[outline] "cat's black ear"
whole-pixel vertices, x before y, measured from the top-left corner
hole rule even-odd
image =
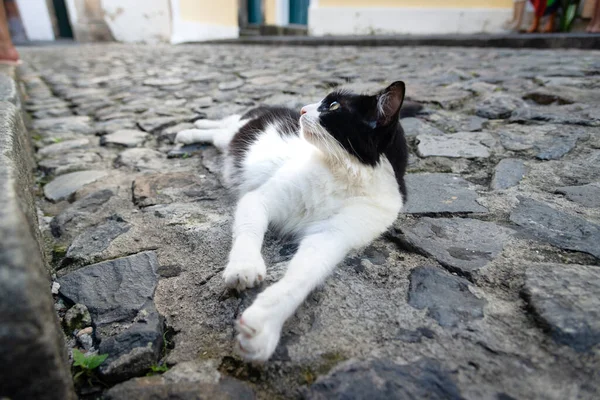
[[[396,81],[380,92],[377,96],[377,126],[384,126],[398,120],[400,109],[403,103],[405,95],[405,84],[401,81]]]

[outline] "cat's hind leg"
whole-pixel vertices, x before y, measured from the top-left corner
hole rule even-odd
[[[226,150],[230,142],[238,131],[247,121],[245,120],[240,120],[239,116],[235,115],[218,121],[204,120],[197,120],[195,124],[197,127],[199,122],[204,122],[204,128],[200,129],[191,129],[180,131],[175,138],[175,142],[184,144],[203,143],[210,143],[222,151]],[[208,129],[207,126],[219,126],[214,128]]]
[[[240,115],[231,115],[231,116],[218,120],[201,119],[194,122],[194,126],[199,129],[219,129],[226,128],[230,126],[235,124],[240,121],[241,117]]]
[[[227,130],[217,129],[189,129],[178,132],[174,142],[178,143],[187,144],[200,143],[213,143],[215,136],[227,133]]]

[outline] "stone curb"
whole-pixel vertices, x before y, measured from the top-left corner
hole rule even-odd
[[[63,338],[54,309],[50,288],[51,283],[42,252],[36,209],[32,189],[34,185],[32,171],[35,164],[31,145],[23,120],[20,97],[14,68],[2,67],[0,71],[0,322],[0,398],[29,399],[75,399],[74,391]]]
[[[208,41],[203,43],[226,44],[246,44],[284,46],[391,46],[399,47],[412,46],[481,47],[551,49],[565,48],[570,49],[600,49],[600,34],[572,33],[558,33],[554,34],[502,34],[496,35],[484,34],[462,35],[415,35],[379,36],[361,35],[353,36],[325,36],[321,37],[305,36],[263,36],[243,37],[235,39]]]

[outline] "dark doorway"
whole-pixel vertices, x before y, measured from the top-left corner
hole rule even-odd
[[[248,25],[257,25],[262,23],[262,0],[248,0],[247,5]]]
[[[58,28],[58,36],[61,38],[73,38],[73,33],[68,14],[66,6],[64,0],[52,0],[55,12],[56,19]]]
[[[308,12],[309,4],[310,0],[290,0],[290,4],[289,8],[290,12],[290,16],[289,20],[290,24],[307,25],[308,21]]]

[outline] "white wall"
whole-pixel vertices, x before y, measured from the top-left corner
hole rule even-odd
[[[309,33],[316,36],[333,35],[405,34],[434,34],[477,33],[483,32],[490,33],[502,32],[502,24],[512,16],[512,10],[499,8],[458,9],[452,8],[379,8],[327,7],[319,8],[313,0],[309,9]]]
[[[137,42],[152,43],[169,42],[171,34],[171,20],[169,0],[102,0],[102,4],[105,14],[104,19],[111,31],[115,40],[123,42]]]
[[[103,19],[115,40],[123,42],[135,42],[152,43],[169,42],[171,35],[171,17],[169,0],[101,0],[101,6],[104,14]],[[71,24],[85,23],[86,17],[78,14],[78,8],[75,3],[82,0],[66,0],[67,7]]]
[[[43,41],[55,39],[49,12],[46,4],[46,0],[17,0],[19,11],[28,40],[39,40]]]
[[[193,9],[195,15],[187,15],[184,19],[181,9],[181,0],[171,0],[172,30],[170,43],[174,44],[220,39],[238,38],[239,34],[239,28],[237,25],[237,2],[230,4],[223,4],[226,2],[221,2],[221,6],[224,13],[217,18],[210,18],[202,13],[202,2],[195,3]],[[228,15],[233,16],[233,21],[229,23],[224,22],[229,20]],[[200,15],[195,14],[200,10]],[[221,1],[219,0],[208,0],[211,1]]]
[[[276,0],[276,25],[280,26],[284,26],[289,25],[289,14],[290,12],[289,5],[290,7],[289,0]]]

